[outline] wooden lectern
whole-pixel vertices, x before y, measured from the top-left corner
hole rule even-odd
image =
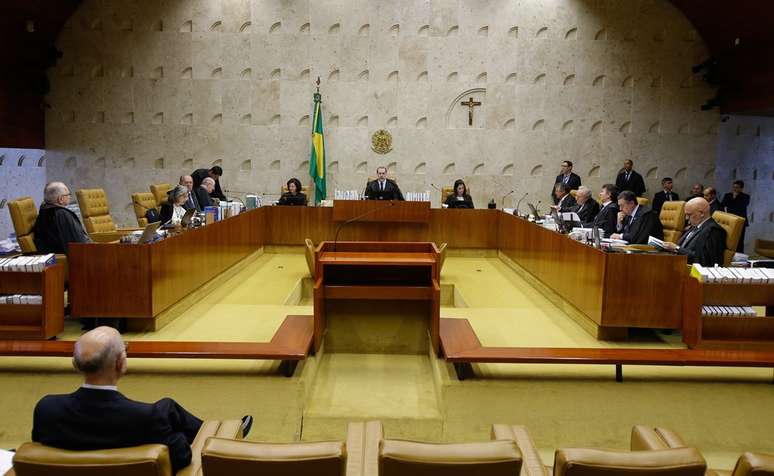
[[[315,351],[320,349],[326,325],[326,301],[343,299],[352,300],[400,300],[427,301],[431,344],[435,352],[439,353],[440,287],[439,251],[435,244],[430,242],[333,242],[327,241],[320,244],[315,253],[314,316],[314,341]]]

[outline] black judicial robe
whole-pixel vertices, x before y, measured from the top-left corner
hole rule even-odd
[[[204,178],[209,177],[209,169],[198,169],[191,173],[191,176],[193,180],[195,190],[198,190]],[[219,179],[215,179],[215,186],[212,193],[210,193],[211,198],[216,198],[220,200],[226,200],[226,198],[222,191],[220,186]]]
[[[588,199],[583,205],[578,204],[570,211],[576,212],[580,219],[581,223],[587,223],[592,222],[599,212],[600,210],[600,205],[596,201],[592,199]]]
[[[471,197],[467,194],[461,197],[459,197],[453,194],[451,194],[446,197],[445,204],[450,208],[474,209],[474,205]]]
[[[570,187],[571,190],[577,190],[581,185],[581,177],[571,171],[571,173],[565,182],[565,176],[562,174],[557,175],[553,186],[552,187],[550,195],[555,205],[557,202],[554,192],[554,188],[557,183],[565,183]]]
[[[366,199],[375,200],[405,200],[397,184],[392,180],[386,179],[384,186],[384,190],[381,190],[380,185],[378,180],[375,180],[368,183],[365,190],[364,195]]]
[[[697,232],[692,234],[693,227],[687,228],[677,243],[680,247],[676,253],[688,256],[688,263],[698,263],[705,266],[723,265],[726,237],[726,231],[711,218],[702,223]]]
[[[279,200],[278,205],[300,206],[307,206],[308,201],[306,195],[301,192],[295,194],[295,195],[288,192],[284,192],[281,196]]]
[[[76,214],[67,208],[55,205],[44,204],[41,208],[33,228],[34,236],[34,243],[39,253],[52,253],[67,254],[69,243],[82,243],[91,241]]]
[[[616,203],[611,202],[606,206],[602,206],[600,210],[589,225],[591,227],[603,228],[604,237],[609,238],[614,233],[616,233],[617,217],[619,209]]]
[[[208,191],[200,186],[200,187],[194,189],[197,199],[202,211],[203,211],[205,207],[213,206],[214,204],[212,200],[211,195],[206,192]]]
[[[621,233],[622,239],[632,244],[647,244],[649,235],[659,239],[663,239],[663,228],[658,215],[651,209],[640,205],[636,210],[634,216],[628,216],[624,219]]]

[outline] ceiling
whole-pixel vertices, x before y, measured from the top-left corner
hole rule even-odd
[[[774,116],[774,37],[774,0],[669,0],[688,17],[704,40],[717,64],[713,72],[720,86],[719,105],[723,114],[753,114]],[[0,60],[3,67],[0,71],[0,147],[44,147],[44,111],[42,106],[46,88],[45,69],[51,65],[53,46],[63,25],[80,4],[82,0],[3,0],[0,6]],[[26,32],[28,19],[34,21],[34,32]]]

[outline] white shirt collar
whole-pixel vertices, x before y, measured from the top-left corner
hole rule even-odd
[[[118,390],[116,385],[95,385],[84,383],[80,387],[83,388],[99,390],[118,391]]]
[[[608,200],[608,201],[603,202],[602,206],[605,207],[612,203],[612,200]]]
[[[636,213],[639,207],[639,203],[632,212],[630,216],[632,217],[632,218],[636,216]]]

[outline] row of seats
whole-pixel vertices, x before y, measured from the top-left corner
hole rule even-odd
[[[661,476],[774,476],[774,456],[750,453],[742,454],[732,472],[708,470],[705,459],[697,449],[688,447],[679,435],[667,429],[636,426],[631,431],[630,451],[582,448],[565,448],[556,450],[552,468],[544,464],[526,428],[518,425],[494,424],[490,441],[440,444],[384,438],[382,424],[378,421],[349,423],[346,441],[279,443],[263,443],[242,441],[237,421],[206,422],[192,445],[192,464],[178,473],[183,476],[242,475],[399,476],[464,476],[471,475],[506,476],[603,476],[626,475]],[[19,448],[14,459],[14,471],[16,476],[34,476],[48,474],[167,476],[171,474],[168,451],[164,445],[145,445],[140,447],[111,450],[75,452],[55,449],[34,443],[26,443]]]

